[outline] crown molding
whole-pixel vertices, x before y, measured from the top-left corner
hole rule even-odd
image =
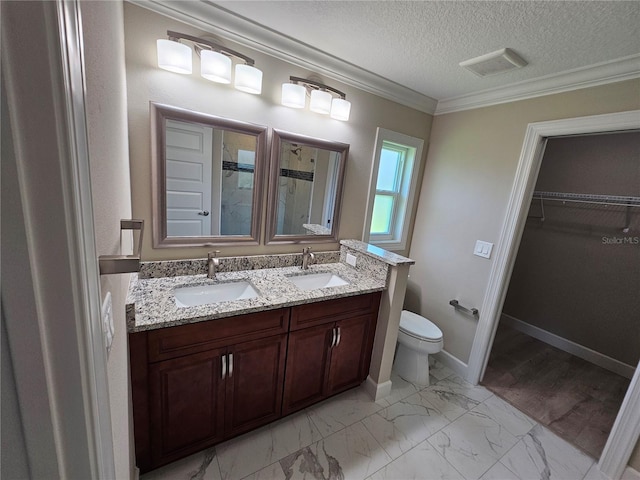
[[[442,100],[438,102],[435,115],[439,115],[538,97],[638,78],[640,78],[640,53],[614,60],[541,77],[505,86],[488,89],[483,91]]]
[[[209,1],[151,0],[126,0],[131,3],[188,24],[248,48],[276,58],[283,61],[358,89],[429,114],[438,115],[522,100],[632,79],[640,78],[640,54],[562,72],[508,85],[450,98],[439,101],[354,65],[236,14]]]
[[[396,83],[329,54],[237,15],[207,0],[199,2],[188,2],[176,0],[127,0],[131,3],[202,29],[207,32],[307,70],[312,73],[319,74],[358,89],[429,114],[434,114],[438,101],[432,98]]]

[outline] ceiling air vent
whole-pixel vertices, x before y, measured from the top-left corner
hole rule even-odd
[[[460,66],[465,68],[477,75],[481,77],[490,76],[526,66],[527,62],[510,49],[506,48],[490,53],[468,60],[459,63]]]

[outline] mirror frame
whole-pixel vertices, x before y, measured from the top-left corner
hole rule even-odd
[[[350,145],[316,138],[284,131],[272,129],[269,184],[265,244],[329,243],[338,241],[338,236],[344,180],[347,159]],[[278,191],[280,167],[280,149],[283,141],[338,152],[340,156],[338,171],[338,179],[336,185],[336,195],[331,233],[326,235],[277,235],[277,221]]]
[[[262,202],[266,153],[266,147],[268,127],[230,119],[154,102],[150,102],[151,132],[152,199],[152,226],[153,248],[181,247],[215,245],[259,245],[262,212]],[[166,191],[166,131],[164,127],[167,119],[195,123],[254,136],[256,137],[256,150],[253,188],[251,230],[249,235],[231,235],[188,237],[167,237]]]

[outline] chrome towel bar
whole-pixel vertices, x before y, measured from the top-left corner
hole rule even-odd
[[[451,300],[450,300],[449,304],[455,308],[457,310],[459,310],[472,315],[475,317],[479,317],[479,313],[478,309],[474,308],[469,309],[459,304],[459,302],[455,299]]]
[[[120,228],[123,230],[137,230],[140,232],[138,240],[138,245],[137,252],[132,255],[102,255],[98,257],[100,275],[108,274],[131,273],[140,271],[141,254],[144,228],[144,220],[129,219],[122,219]]]

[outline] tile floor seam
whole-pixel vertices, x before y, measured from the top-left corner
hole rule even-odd
[[[310,413],[309,416],[314,425],[322,437],[322,440],[344,429],[349,427],[351,425],[345,425],[340,422],[340,423],[343,426],[337,430],[333,431],[332,431],[325,436],[319,428],[315,421],[314,422],[313,417]],[[339,394],[336,395],[325,400],[324,399],[323,403],[333,398],[334,399],[339,396],[341,395]],[[313,444],[318,442],[314,442]]]
[[[511,447],[498,459],[496,463],[500,463],[511,472],[519,479],[521,477],[505,464],[501,461],[506,457],[523,439],[535,426],[540,425],[537,423],[528,430],[526,434],[525,434],[520,437],[515,437],[519,440]],[[495,466],[495,464],[482,474],[484,475]],[[524,478],[520,480],[525,480]]]
[[[504,463],[502,462],[503,456],[495,463],[499,463],[510,472],[518,479],[521,480],[527,480],[525,479],[520,479],[522,478],[518,475],[510,468]],[[513,450],[517,444],[512,447]],[[509,452],[508,452],[504,454],[506,456]]]
[[[369,478],[374,475],[379,471],[385,468],[398,458],[401,457],[393,458],[392,456],[384,447],[378,440],[374,434],[367,427],[363,420],[361,420],[365,429],[379,446],[389,457],[391,461],[384,465],[374,472],[366,478]],[[379,414],[376,411],[375,413],[364,418]],[[385,417],[380,416],[383,418]],[[409,451],[413,448],[412,447]],[[404,451],[403,456],[405,452]]]
[[[362,422],[364,427],[372,436],[380,446],[384,452],[385,451],[392,459],[390,452],[385,449],[383,445],[379,442],[372,431],[368,428],[366,422],[365,424],[364,420],[373,416],[376,415],[380,416],[384,421],[384,417],[377,412],[374,413],[370,415],[369,415],[360,421]]]
[[[257,470],[256,471],[246,475],[240,479],[238,480],[245,480],[253,476],[257,473],[276,464],[278,464],[283,472],[284,475],[284,471],[281,466],[280,461],[281,459],[276,460],[276,461]],[[285,457],[287,456],[283,457],[281,458],[287,458]]]
[[[443,458],[446,463],[452,467],[455,471],[459,473],[462,478],[466,479],[466,477],[448,460],[439,452],[437,448],[433,447],[433,446],[427,439],[423,442],[427,442],[434,450],[436,454]]]

